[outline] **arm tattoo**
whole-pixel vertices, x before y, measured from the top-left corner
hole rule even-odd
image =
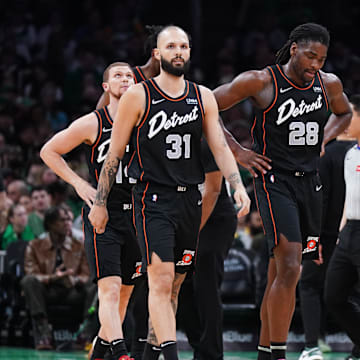
[[[241,177],[240,177],[239,173],[233,173],[229,175],[227,180],[228,180],[233,189],[236,189],[237,185],[242,183]]]
[[[106,204],[109,193],[113,184],[114,183],[120,160],[120,158],[113,156],[109,150],[101,171],[98,183],[97,191],[95,199],[94,204],[100,206],[105,206]]]

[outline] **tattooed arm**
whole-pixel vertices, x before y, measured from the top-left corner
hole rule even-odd
[[[97,233],[104,233],[108,219],[108,215],[106,207],[108,195],[114,182],[120,161],[124,155],[126,146],[129,142],[132,130],[135,126],[142,115],[145,104],[145,94],[142,85],[133,85],[120,99],[116,115],[114,121],[109,150],[101,170],[95,200],[88,216],[90,221]]]
[[[235,191],[234,196],[237,205],[240,209],[238,216],[244,216],[249,212],[250,206],[250,200],[243,185],[235,159],[227,143],[218,118],[218,107],[214,96],[210,90],[204,87],[200,87],[204,108],[205,115],[204,113],[203,131],[219,168],[232,187]]]

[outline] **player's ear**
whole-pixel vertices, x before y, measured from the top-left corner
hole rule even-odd
[[[290,56],[292,56],[296,54],[298,47],[297,43],[295,42],[293,42],[290,47]]]
[[[103,82],[102,85],[103,88],[106,93],[109,89],[109,84],[107,82]]]
[[[158,48],[154,48],[153,50],[154,58],[158,60],[159,62],[161,58],[160,54],[160,50]]]

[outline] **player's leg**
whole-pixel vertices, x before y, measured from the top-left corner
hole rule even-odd
[[[300,270],[302,254],[302,243],[289,242],[285,236],[281,234],[279,243],[274,249],[274,256],[276,267],[276,275],[267,297],[267,305],[270,335],[272,358],[273,360],[285,358],[286,342],[289,329],[292,317],[294,311],[296,286],[300,275]]]
[[[271,360],[270,339],[269,317],[268,315],[268,298],[269,292],[273,284],[274,280],[276,276],[276,266],[274,258],[270,258],[268,268],[267,279],[267,283],[266,287],[262,301],[260,311],[261,327],[260,332],[258,350],[258,360]]]
[[[127,355],[127,350],[125,344],[122,328],[122,320],[119,313],[121,286],[122,288],[121,279],[119,276],[109,276],[98,280],[99,310],[99,320],[103,331],[105,335],[105,337],[111,345],[111,350],[114,356]]]
[[[148,309],[148,285],[146,276],[142,276],[142,278],[138,279],[135,286],[130,303],[131,312],[132,312],[134,330],[131,345],[131,356],[136,360],[141,360],[143,356],[144,350],[147,343],[148,327],[149,316]]]
[[[149,297],[149,312],[152,323],[157,339],[164,354],[165,360],[170,359],[177,359],[177,354],[175,358],[174,356],[176,353],[176,326],[175,315],[173,310],[171,301],[173,282],[175,277],[174,264],[171,262],[163,262],[157,254],[153,251],[150,265],[148,265]],[[167,351],[170,353],[168,357]]]
[[[299,277],[302,252],[302,243],[299,210],[294,194],[296,190],[292,191],[293,176],[272,173],[255,180],[255,193],[257,202],[262,220],[270,254],[275,257],[270,260],[268,272],[268,282],[261,309],[262,328],[261,332],[259,358],[268,360],[269,356],[267,346],[270,340],[272,360],[285,358],[286,342],[288,331],[295,305],[295,289]]]
[[[149,317],[149,328],[146,347],[144,351],[143,359],[156,360],[160,356],[161,350],[160,344],[161,344],[158,340],[156,336],[154,327],[151,320],[151,317]],[[181,286],[185,278],[186,274],[175,273],[175,275],[172,287],[171,296],[171,305],[175,318],[176,314],[178,305],[178,298]]]
[[[318,342],[320,334],[322,315],[322,307],[323,287],[325,279],[323,275],[323,269],[324,265],[315,263],[313,260],[304,260],[302,268],[301,277],[299,284],[299,288],[301,311],[302,319],[304,327],[305,339],[305,347],[299,359],[299,360],[306,359],[312,356],[311,359],[322,360],[322,355],[320,350],[318,347]]]
[[[120,292],[119,313],[122,324],[126,316],[126,313],[129,301],[134,288],[134,285],[128,285],[122,284],[120,291]]]

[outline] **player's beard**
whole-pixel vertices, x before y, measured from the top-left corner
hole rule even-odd
[[[172,75],[179,77],[187,73],[190,67],[190,59],[186,61],[184,60],[183,66],[181,67],[177,67],[173,66],[171,62],[169,62],[162,57],[161,58],[161,68],[166,72]]]

